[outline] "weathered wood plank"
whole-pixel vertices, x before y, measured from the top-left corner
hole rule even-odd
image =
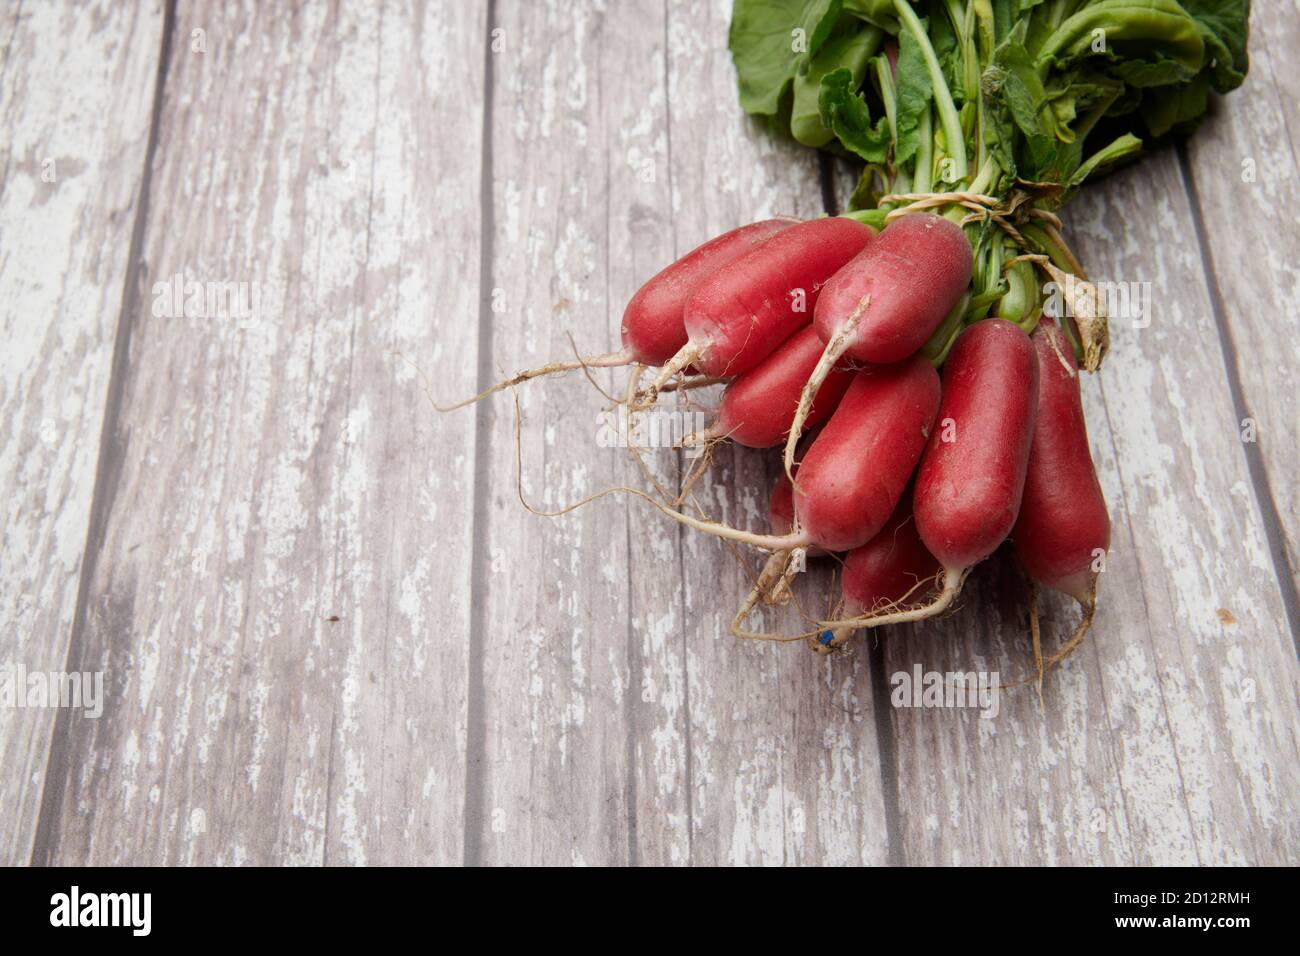
[[[23,667],[29,673],[64,670],[78,590],[115,338],[146,151],[163,16],[158,4],[103,3],[87,7],[51,4],[9,5],[0,16],[0,270],[0,492],[5,503],[0,549],[0,669]],[[43,784],[54,711],[3,707],[0,718],[0,865],[15,865],[29,860]]]
[[[1300,4],[1296,0],[1282,0],[1273,3],[1257,2],[1252,4],[1248,50],[1250,59],[1249,82],[1253,87],[1245,87],[1232,95],[1248,97],[1254,104],[1246,107],[1253,122],[1264,120],[1263,128],[1269,140],[1275,143],[1280,139],[1288,145],[1293,158],[1300,150],[1300,75],[1288,65],[1287,54],[1296,42]],[[1275,125],[1278,113],[1282,118],[1281,125]],[[1237,104],[1233,104],[1232,111],[1236,112]]]
[[[1103,660],[1110,688],[1123,682],[1135,701],[1152,674],[1167,715],[1199,864],[1295,862],[1300,824],[1290,811],[1300,794],[1300,676],[1266,542],[1258,503],[1250,492],[1249,477],[1197,251],[1191,242],[1169,245],[1165,236],[1192,236],[1190,214],[1172,153],[1165,152],[1109,183],[1072,218],[1082,254],[1100,276],[1152,281],[1154,310],[1150,328],[1125,330],[1120,322],[1111,366],[1100,375],[1104,413],[1113,437],[1117,470],[1137,559],[1155,668],[1135,668],[1126,642]],[[1143,738],[1118,721],[1113,729],[1132,752],[1141,753]],[[1141,795],[1140,779],[1129,778],[1125,790]],[[1257,282],[1272,281],[1268,271],[1256,268]],[[1092,420],[1101,417],[1094,401],[1088,408]]]
[[[1152,282],[1154,317],[1150,329],[1115,323],[1112,353],[1098,378],[1084,383],[1093,446],[1115,527],[1097,624],[1089,643],[1050,678],[1043,714],[1031,691],[1005,694],[998,718],[982,722],[972,711],[894,710],[906,860],[910,863],[1293,863],[1298,833],[1291,807],[1300,793],[1298,773],[1297,668],[1236,428],[1196,245],[1166,240],[1194,233],[1175,154],[1167,150],[1083,193],[1067,212],[1079,255],[1096,278]],[[999,670],[1005,676],[1030,670],[1026,627],[1015,575],[995,563],[979,571],[955,618],[885,638],[889,670]],[[1046,627],[1061,635],[1075,618],[1067,603],[1051,601]],[[1221,621],[1218,608],[1231,610],[1236,623]]]
[[[467,795],[482,804],[483,825],[466,837],[478,845],[470,860],[499,864],[621,864],[635,858],[633,807],[637,784],[630,774],[632,713],[644,689],[634,685],[628,650],[638,638],[633,608],[658,604],[659,582],[639,580],[629,544],[645,526],[615,497],[555,520],[528,515],[516,497],[512,402],[504,395],[490,405],[488,471],[479,475],[490,564],[484,579],[483,742],[481,791]],[[598,3],[573,4],[500,4],[496,9],[501,50],[495,54],[491,174],[494,192],[492,281],[501,310],[493,316],[493,364],[504,372],[572,356],[568,333],[587,355],[619,349],[618,325],[633,275],[670,254],[653,224],[669,215],[663,172],[662,13],[642,6],[612,16]],[[606,403],[581,374],[533,383],[522,389],[524,489],[533,504],[550,510],[604,487],[639,482],[623,449],[598,444],[597,412]],[[625,382],[625,370],[595,375],[605,388]],[[671,626],[671,612],[654,609],[655,634]]]
[[[484,4],[286,5],[181,4],[162,117],[145,246],[151,284],[179,275],[187,282],[249,282],[258,292],[250,318],[160,316],[157,297],[134,314],[120,420],[107,439],[115,478],[106,491],[107,529],[91,587],[79,666],[107,671],[108,711],[96,725],[72,724],[55,748],[66,794],[51,807],[49,859],[62,863],[429,863],[461,860],[469,572],[465,530],[471,522],[472,419],[433,416],[418,377],[393,352],[430,371],[449,392],[469,391],[476,350],[479,176],[474,151],[481,125]]]
[[[692,862],[707,864],[881,863],[888,858],[889,847],[868,654],[858,654],[825,662],[799,646],[739,642],[728,634],[731,620],[757,569],[758,555],[745,554],[749,567],[740,566],[729,548],[692,532],[683,532],[680,556],[685,593],[683,646],[690,705],[683,715],[688,733]],[[738,111],[726,40],[730,11],[726,4],[693,3],[670,5],[669,64],[675,250],[679,253],[725,229],[777,213],[814,217],[823,212],[818,158],[814,152],[776,140]],[[740,527],[763,528],[769,494],[778,473],[771,455],[733,446],[720,451],[717,465],[697,497],[712,515]],[[828,571],[812,571],[802,589],[820,603],[830,591]],[[767,616],[768,627],[790,630],[800,623],[793,610]],[[671,676],[665,659],[663,680]]]
[[[1300,483],[1295,478],[1300,459],[1300,417],[1295,410],[1300,388],[1300,351],[1294,305],[1300,293],[1300,221],[1293,211],[1300,175],[1296,154],[1300,125],[1300,76],[1289,61],[1300,39],[1300,18],[1283,4],[1256,3],[1253,8],[1250,73],[1244,85],[1231,95],[1187,147],[1191,180],[1208,244],[1206,262],[1220,299],[1217,320],[1223,324],[1244,407],[1239,429],[1244,436],[1252,431],[1257,443],[1246,451],[1259,457],[1262,474],[1254,475],[1257,495],[1273,501],[1279,518],[1273,533],[1286,547],[1281,557],[1289,566],[1292,602],[1300,580]],[[1292,627],[1300,626],[1299,609],[1291,603]]]
[[[488,493],[494,573],[489,577],[485,701],[484,861],[665,863],[883,858],[885,846],[869,689],[861,662],[843,662],[819,672],[803,654],[772,647],[738,647],[725,631],[746,583],[728,551],[669,526],[641,504],[606,500],[549,525],[523,514],[513,499],[513,450],[504,439],[493,453]],[[494,339],[494,359],[507,370],[568,353],[568,328],[592,351],[615,348],[623,306],[639,284],[680,253],[724,229],[775,212],[820,213],[816,162],[805,153],[775,144],[735,113],[725,44],[727,12],[698,5],[622,12],[617,19],[586,5],[524,9],[502,5],[493,153],[498,215],[493,274],[507,304]],[[523,392],[525,485],[533,501],[550,508],[614,484],[646,484],[622,450],[597,447],[594,411],[601,401],[580,376],[533,385]],[[752,520],[764,509],[769,466],[762,455],[728,453],[699,500],[730,520]],[[650,454],[659,477],[676,480],[674,456],[661,450]],[[492,434],[508,434],[510,404],[494,403]],[[623,387],[624,372],[597,376],[608,387]]]

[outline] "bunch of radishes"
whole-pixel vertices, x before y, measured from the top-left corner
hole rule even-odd
[[[1137,157],[1144,137],[1189,131],[1205,111],[1208,91],[1230,92],[1246,75],[1246,0],[1199,4],[1167,0],[1054,0],[1048,4],[966,0],[832,0],[783,3],[735,0],[730,40],[742,107],[779,134],[864,164],[846,215],[807,221],[772,219],[737,228],[702,245],[649,280],[626,306],[622,351],[524,372],[483,394],[550,372],[583,367],[638,366],[625,401],[631,411],[648,409],[668,390],[725,382],[715,421],[689,440],[784,448],[785,472],[773,493],[768,533],[737,529],[679,509],[681,502],[629,489],[678,522],[770,553],[732,628],[744,635],[746,614],[760,601],[781,602],[808,554],[843,554],[839,611],[804,635],[820,651],[838,646],[856,629],[931,617],[951,607],[968,571],[1009,539],[1030,580],[1076,597],[1083,609],[1081,623],[1049,665],[1071,651],[1091,625],[1110,523],[1090,455],[1080,397],[1079,367],[1095,372],[1108,343],[1105,317],[1094,312],[1095,290],[1064,241],[1056,211],[1090,176]],[[1059,326],[1042,313],[1038,268],[1075,291]],[[636,390],[646,366],[660,369],[644,390]]]
[[[930,213],[906,213],[878,232],[850,218],[762,222],[733,231],[703,245],[649,280],[624,314],[623,339],[630,361],[663,367],[636,405],[645,408],[674,373],[690,365],[707,377],[727,380],[714,426],[702,437],[757,447],[786,446],[791,482],[773,492],[772,534],[755,534],[711,524],[704,530],[774,552],[756,590],[775,589],[797,552],[846,552],[842,582],[845,613],[815,634],[818,647],[835,646],[857,627],[921,619],[949,608],[966,572],[1012,536],[1019,559],[1034,582],[1072,594],[1091,616],[1097,573],[1109,542],[1109,520],[1090,456],[1072,346],[1048,318],[1028,336],[1019,326],[993,317],[966,327],[943,362],[943,377],[920,351],[967,292],[973,254],[960,226]],[[793,453],[801,432],[825,423],[796,462]]]
[[[625,308],[621,352],[523,373],[509,382],[579,365],[660,367],[652,384],[628,398],[632,410],[644,411],[674,384],[725,383],[714,424],[688,441],[714,443],[729,440],[757,449],[785,445],[787,470],[772,495],[770,533],[755,533],[692,516],[656,499],[660,511],[694,528],[767,551],[771,555],[733,628],[744,635],[744,616],[761,600],[780,601],[807,554],[843,553],[841,613],[805,635],[819,651],[839,646],[855,629],[934,616],[951,606],[967,571],[1012,536],[1019,559],[1034,582],[1074,595],[1085,609],[1075,643],[1091,620],[1100,561],[1109,544],[1109,520],[1090,456],[1072,344],[1047,317],[1029,334],[1008,320],[987,317],[964,328],[950,347],[924,349],[968,295],[973,253],[962,226],[937,214],[901,211],[879,231],[851,217],[763,221],[736,229],[703,244],[647,281]]]

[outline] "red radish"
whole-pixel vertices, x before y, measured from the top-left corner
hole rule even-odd
[[[625,309],[621,328],[624,350],[631,363],[659,366],[671,359],[688,341],[682,310],[690,294],[706,279],[718,270],[748,254],[780,232],[795,225],[799,220],[785,217],[761,221],[729,231],[699,246],[661,271],[644,284],[633,297]]]
[[[1109,547],[1110,525],[1106,504],[1092,462],[1080,394],[1077,364],[1068,340],[1050,319],[1043,318],[1032,336],[1039,371],[1038,412],[1030,454],[1022,504],[1012,537],[1018,560],[1035,582],[1071,595],[1084,607],[1084,621],[1058,657],[1070,651],[1088,629],[1095,606],[1096,580],[1095,562]]]
[[[641,400],[642,407],[653,404],[662,385],[684,368],[692,364],[706,376],[737,376],[756,366],[793,333],[810,322],[822,285],[866,246],[875,234],[871,228],[848,218],[830,217],[793,225],[748,254],[716,271],[689,296],[683,314],[689,341],[662,369]]]
[[[735,379],[724,391],[716,420],[709,428],[690,437],[684,443],[728,437],[742,445],[757,448],[773,447],[785,441],[804,384],[821,354],[822,346],[815,330],[808,325],[796,333],[754,368]],[[853,371],[841,368],[833,371],[818,393],[803,424],[805,429],[811,429],[829,417],[854,379]]]
[[[842,568],[841,587],[844,600],[843,613],[850,618],[901,606],[906,602],[917,604],[929,597],[941,569],[937,560],[924,545],[916,528],[910,496],[905,495],[885,528],[867,543],[849,552]],[[852,624],[823,632],[815,645],[819,651],[840,645],[854,630]]]
[[[520,373],[467,400],[448,406],[437,406],[440,411],[449,411],[475,402],[497,391],[543,375],[589,367],[619,367],[634,364],[658,366],[674,356],[688,342],[683,316],[683,307],[690,294],[707,278],[725,266],[742,258],[779,233],[800,222],[791,217],[779,217],[742,226],[725,233],[697,247],[649,279],[630,300],[624,312],[621,329],[623,349],[617,352],[570,361],[553,363]]]
[[[943,369],[943,399],[935,429],[918,471],[913,502],[918,534],[944,570],[943,590],[934,602],[922,607],[859,618],[855,622],[865,627],[922,619],[940,613],[951,605],[969,568],[990,555],[1004,541],[1015,523],[1021,502],[1037,408],[1038,365],[1030,338],[1014,324],[999,318],[979,321],[960,335]]]
[[[774,533],[780,535],[788,534],[793,530],[795,517],[794,512],[794,494],[793,483],[789,477],[782,472],[773,489],[769,503],[769,523]]]
[[[882,529],[897,505],[928,439],[940,402],[940,378],[931,365],[918,355],[904,363],[861,370],[800,464],[795,484],[795,510],[798,524],[809,540],[831,551],[845,551],[866,543]]]
[[[849,613],[871,612],[912,599],[924,598],[928,593],[924,585],[933,582],[940,569],[939,563],[924,545],[917,530],[910,501],[905,497],[884,529],[866,544],[850,552],[846,557],[842,575],[842,590]]]
[[[858,362],[881,364],[897,362],[916,353],[955,306],[970,282],[973,252],[960,226],[928,212],[903,215],[885,227],[878,237],[827,282],[818,299],[813,323],[825,347],[802,392],[791,435],[796,435],[823,380],[845,354]],[[794,456],[794,439],[787,442],[785,460],[788,471]]]
[[[784,473],[774,490],[770,508],[772,529],[786,536],[775,539],[774,552],[734,621],[733,633],[741,634],[742,621],[763,594],[778,593],[789,576],[788,568],[794,548],[843,551],[867,544],[879,536],[887,522],[896,517],[907,483],[925,447],[940,401],[939,375],[927,361],[918,356],[904,363],[861,370],[854,375],[853,382],[829,422],[825,423],[799,464],[793,484]],[[853,632],[851,627],[838,636],[837,644]],[[910,509],[903,505],[903,511],[910,519]]]
[[[869,541],[886,523],[897,504],[922,453],[940,403],[939,373],[919,355],[905,362],[858,371],[833,415],[817,435],[800,465],[794,485],[795,528],[785,534],[756,534],[687,515],[651,500],[660,511],[688,526],[731,540],[778,552],[816,546],[828,551],[846,551]]]

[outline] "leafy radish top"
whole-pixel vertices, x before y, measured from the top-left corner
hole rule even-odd
[[[1145,139],[1190,131],[1207,111],[1210,92],[1226,93],[1242,83],[1247,67],[1248,0],[742,0],[735,0],[730,36],[742,108],[807,145],[859,160],[866,164],[845,215],[879,228],[906,212],[929,211],[963,225],[972,250],[972,280],[966,296],[923,347],[928,358],[940,365],[963,329],[988,316],[1007,319],[1030,333],[1038,321],[1044,297],[1036,267],[1059,285],[1065,275],[1086,278],[1062,237],[1055,212],[1087,177],[1136,157]],[[1095,371],[1109,343],[1104,320],[1085,284],[1062,329],[1085,370]]]
[[[997,167],[985,188],[1020,180],[1060,197],[1096,170],[1133,156],[1144,137],[1189,131],[1207,110],[1208,92],[1226,93],[1240,85],[1247,70],[1248,0],[850,0],[736,0],[730,34],[742,108],[765,117],[802,143],[860,157],[869,167],[854,202],[857,209],[873,206],[873,174],[881,174],[889,192],[923,192],[933,185],[970,183],[992,157]]]

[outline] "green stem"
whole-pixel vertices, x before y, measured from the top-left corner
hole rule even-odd
[[[875,208],[851,211],[839,214],[841,218],[847,218],[869,226],[879,231],[885,227],[885,220],[889,209],[879,207]]]
[[[962,326],[971,298],[970,293],[966,291],[944,319],[940,326],[922,348],[921,352],[924,357],[937,367],[941,365]]]
[[[882,54],[874,59],[877,80],[881,98],[883,102],[890,131],[891,143],[896,145],[898,140],[896,90],[888,57]],[[889,192],[904,193],[912,191],[910,181],[903,170],[893,165],[893,181],[889,185]]]
[[[1037,323],[1039,311],[1038,285],[1035,281],[1035,268],[1031,262],[1021,261],[1012,265],[1006,272],[1009,287],[999,304],[998,317],[1011,321],[1028,333]]]
[[[877,81],[881,98],[883,102],[890,131],[892,141],[896,142],[898,137],[896,91],[893,76],[888,57],[883,54],[874,59]]]
[[[913,179],[913,191],[917,193],[928,193],[933,189],[934,151],[934,141],[931,110],[928,105],[920,114],[917,132],[919,143],[915,161],[915,171]]]
[[[977,194],[986,192],[991,186],[998,167],[997,163],[992,156],[988,156],[980,167],[976,176],[970,186],[969,191]]]
[[[1046,231],[1037,226],[1030,224],[1020,226],[1021,233],[1036,247],[1050,258],[1054,265],[1066,272],[1071,272],[1073,268],[1070,258],[1056,243],[1051,240]]]
[[[894,6],[901,22],[917,43],[925,60],[932,84],[935,104],[937,108],[947,148],[955,163],[954,173],[957,181],[964,181],[968,175],[967,162],[959,115],[944,77],[941,65],[925,31],[910,4],[907,0],[894,0]]]

